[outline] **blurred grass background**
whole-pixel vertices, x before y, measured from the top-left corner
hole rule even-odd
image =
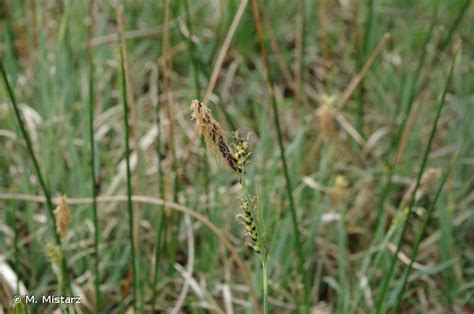
[[[290,178],[301,237],[305,276],[298,272],[293,225],[280,157],[270,98],[266,90],[265,71],[250,1],[123,1],[124,30],[129,76],[130,135],[133,194],[168,199],[202,214],[218,227],[239,253],[250,272],[253,287],[260,301],[260,264],[245,245],[237,220],[239,188],[236,181],[202,146],[190,116],[190,100],[204,97],[218,56],[240,4],[246,5],[209,98],[209,106],[226,130],[249,134],[252,156],[248,171],[259,202],[268,239],[269,305],[271,313],[301,312],[304,279],[308,284],[309,304],[313,312],[373,313],[400,234],[405,206],[400,206],[416,181],[457,41],[462,42],[428,159],[427,170],[445,174],[454,155],[458,154],[429,221],[399,306],[402,312],[474,312],[474,170],[474,103],[474,13],[470,0],[374,1],[259,1]],[[96,186],[100,196],[126,195],[124,104],[116,2],[99,0],[91,7],[89,1],[4,1],[0,4],[1,56],[42,171],[52,195],[80,199],[92,197],[88,114],[90,74],[87,42],[93,50],[93,100]],[[180,312],[257,312],[243,278],[221,241],[199,220],[188,220],[163,206],[134,202],[135,220],[139,220],[137,298],[144,312],[172,310],[185,283],[191,283]],[[24,195],[43,195],[3,81],[0,89],[0,255],[1,306],[7,313],[15,290],[6,269],[14,270],[16,280],[24,285],[30,295],[58,294],[57,277],[43,250],[54,234],[43,202],[25,199]],[[74,295],[81,294],[85,302],[76,311],[91,312],[97,311],[94,288],[94,229],[100,231],[98,262],[101,312],[128,312],[133,306],[131,275],[132,252],[126,202],[98,202],[98,225],[94,223],[91,203],[76,204],[72,201],[72,223],[62,244]],[[402,277],[417,236],[441,182],[440,177],[418,191],[384,304],[384,311],[396,305]],[[391,36],[346,102],[338,107],[352,81],[362,69],[387,32]],[[38,304],[29,306],[34,313],[51,312],[57,305]],[[184,274],[192,259],[192,281]]]

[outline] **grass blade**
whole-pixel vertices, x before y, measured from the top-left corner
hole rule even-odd
[[[48,213],[53,227],[53,231],[56,244],[61,248],[61,239],[57,229],[56,219],[54,213],[54,206],[52,201],[51,194],[46,184],[46,182],[42,174],[38,161],[34,152],[32,141],[30,136],[27,131],[12,89],[10,84],[3,64],[3,60],[0,60],[0,66],[1,74],[7,89],[9,97],[10,97],[19,126],[27,147],[28,151],[33,162],[34,169],[41,187],[45,196],[48,209]],[[61,261],[61,271],[63,280],[61,290],[64,294],[68,288],[72,292],[70,285],[65,258],[63,253]]]
[[[471,4],[471,0],[464,0],[452,24],[449,26],[447,34],[442,42],[440,43],[439,48],[442,51],[448,46],[452,38],[453,33],[454,33],[459,26],[462,20],[462,19],[467,12],[470,4]]]
[[[382,285],[382,290],[377,300],[376,313],[378,314],[382,312],[385,297],[394,272],[396,262],[399,251],[400,252],[403,242],[406,229],[409,223],[413,207],[416,201],[416,193],[419,187],[422,175],[427,164],[429,152],[430,152],[432,143],[437,129],[437,125],[444,105],[447,92],[452,76],[457,55],[458,49],[456,49],[455,55],[452,61],[448,76],[446,80],[443,92],[437,110],[436,115],[429,138],[428,143],[425,149],[422,161],[414,189],[412,193],[407,216],[403,224],[396,250],[392,257],[388,272],[384,277]]]
[[[410,88],[408,101],[404,106],[403,119],[395,135],[392,139],[391,144],[392,151],[397,147],[399,152],[400,150],[399,145],[413,106],[414,99],[417,94],[417,90],[415,84],[419,79],[426,60],[428,49],[428,44],[430,43],[436,23],[439,5],[435,4],[432,21],[423,43],[422,53],[419,59],[414,75],[413,83]],[[377,208],[375,222],[376,228],[373,239],[368,247],[374,247],[375,245],[383,234],[385,224],[386,216],[384,212],[384,205],[393,185],[393,180],[398,162],[398,155],[393,157],[393,161],[389,165],[387,178],[387,182],[384,186],[376,208]],[[364,260],[362,273],[366,274],[372,262],[372,254],[376,252],[370,252]],[[359,301],[361,294],[360,285],[358,289],[355,299],[356,306]],[[376,259],[376,265],[378,260]]]
[[[414,246],[412,253],[410,257],[410,264],[407,266],[403,275],[400,291],[398,295],[396,304],[395,309],[395,313],[400,313],[399,309],[401,302],[403,298],[404,292],[412,267],[417,255],[420,244],[428,224],[434,211],[437,202],[445,185],[446,181],[450,174],[458,154],[456,154],[452,160],[448,169],[442,178],[434,199],[431,204],[427,212],[425,219],[422,224],[421,228],[416,238]]]
[[[271,102],[275,124],[277,132],[277,139],[280,152],[280,156],[286,183],[286,191],[289,203],[294,232],[295,232],[295,246],[298,258],[298,273],[303,277],[304,297],[304,312],[309,312],[309,290],[307,280],[306,272],[304,268],[304,258],[302,250],[302,244],[297,215],[292,192],[292,187],[285,155],[285,149],[283,145],[283,141],[278,109],[275,94],[273,88],[273,81],[271,76],[268,53],[265,45],[263,29],[259,6],[257,0],[252,0],[252,8],[256,23],[261,52],[264,63],[266,78],[266,83]]]
[[[155,120],[154,122],[158,130],[156,145],[156,150],[157,158],[159,193],[161,199],[165,200],[164,176],[163,167],[163,162],[162,158],[163,154],[162,149],[162,132],[163,128],[161,126],[160,114],[161,104],[159,103],[158,78],[158,73],[155,74],[157,78],[153,85],[156,89],[154,92],[156,99],[153,104],[155,107]],[[152,302],[156,299],[159,267],[162,255],[161,253],[165,251],[162,244],[163,240],[163,235],[166,234],[167,226],[165,223],[166,217],[166,202],[161,205],[161,214],[158,222],[157,219],[156,226],[157,230],[156,241],[154,248],[155,252],[155,258],[154,273],[152,291]]]
[[[368,52],[369,44],[372,31],[373,18],[374,12],[374,0],[367,0],[366,7],[367,5],[367,13],[366,20],[364,26],[364,33],[362,43],[362,47],[360,47],[357,56],[357,65],[359,72],[362,68],[363,64]],[[361,134],[365,133],[363,132],[364,107],[365,96],[364,87],[364,80],[361,80],[358,91],[358,106],[357,129]]]
[[[129,229],[129,238],[132,251],[132,269],[133,279],[132,277],[133,285],[132,292],[133,298],[134,310],[137,311],[138,307],[137,297],[138,281],[138,265],[134,235],[134,214],[132,198],[132,181],[130,163],[130,152],[129,133],[130,135],[128,112],[129,108],[128,106],[124,59],[123,50],[123,45],[120,45],[120,59],[122,84],[121,85],[123,101],[124,127],[125,133],[124,137],[125,145],[126,167],[127,193],[127,201]]]
[[[94,253],[95,257],[94,262],[94,273],[95,277],[94,282],[95,288],[96,308],[96,312],[100,313],[101,309],[100,302],[101,299],[100,294],[100,284],[99,261],[99,252],[100,230],[97,205],[97,187],[95,163],[95,156],[94,123],[95,92],[94,87],[94,53],[91,41],[93,36],[94,18],[93,9],[94,11],[94,0],[91,0],[89,4],[89,15],[91,19],[88,31],[88,67],[89,82],[88,89],[89,95],[89,107],[88,105],[89,113],[89,131],[90,153],[91,183],[93,204],[92,205],[92,212],[94,228]]]

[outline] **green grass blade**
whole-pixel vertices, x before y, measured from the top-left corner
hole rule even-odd
[[[309,312],[309,295],[308,278],[304,266],[304,258],[302,249],[303,245],[302,244],[295,204],[294,205],[293,191],[285,154],[285,149],[283,143],[283,139],[277,103],[273,88],[273,80],[271,74],[268,53],[266,47],[264,38],[262,21],[260,15],[260,11],[257,0],[252,0],[252,6],[257,28],[262,57],[264,61],[267,87],[272,107],[274,122],[276,128],[278,147],[279,145],[280,159],[284,173],[287,198],[288,198],[295,239],[295,248],[298,258],[297,264],[299,274],[302,276],[304,290],[303,301],[305,312]]]
[[[129,108],[128,104],[125,71],[123,47],[120,47],[121,84],[123,103],[123,107],[125,138],[124,137],[125,145],[126,167],[127,193],[127,205],[128,211],[129,233],[129,239],[131,247],[132,261],[133,286],[132,291],[134,310],[137,311],[138,307],[137,297],[138,285],[138,264],[133,230],[134,222],[134,215],[132,197],[132,180],[130,164],[130,152],[129,133],[130,135],[128,112]]]
[[[370,38],[372,33],[372,29],[374,10],[374,0],[367,0],[366,7],[367,5],[367,15],[366,20],[364,26],[362,45],[357,54],[357,64],[358,70],[362,69],[365,60],[366,60],[369,47]],[[364,83],[364,79],[362,79],[359,85],[358,92],[358,107],[357,128],[360,133],[363,134],[363,128],[364,110],[365,112],[364,104],[365,100]]]
[[[400,252],[403,242],[406,229],[410,221],[412,210],[416,200],[416,193],[419,187],[422,175],[427,164],[428,157],[437,127],[441,112],[444,105],[447,92],[452,76],[457,55],[457,52],[456,52],[451,64],[448,76],[445,83],[440,102],[439,102],[435,118],[426,148],[423,155],[422,163],[419,170],[414,190],[411,196],[411,200],[409,206],[409,210],[406,218],[403,224],[396,250],[391,259],[389,269],[387,274],[385,274],[382,285],[382,289],[377,300],[376,313],[378,314],[382,312],[384,303],[385,296],[386,294],[393,275],[398,254]]]
[[[398,295],[396,304],[395,308],[395,312],[399,313],[399,309],[401,302],[403,298],[404,292],[412,267],[417,255],[420,244],[428,224],[434,211],[437,202],[445,185],[446,181],[450,174],[458,154],[457,153],[452,160],[448,169],[442,178],[437,191],[434,199],[429,207],[424,221],[416,238],[415,242],[410,259],[410,264],[406,268],[403,275],[400,291]]]
[[[54,211],[54,206],[52,200],[51,195],[41,171],[38,161],[34,152],[32,141],[30,136],[26,129],[25,123],[22,117],[12,89],[10,84],[3,64],[3,60],[0,60],[0,67],[1,73],[14,109],[15,114],[23,137],[26,143],[27,148],[33,163],[34,169],[41,187],[45,196],[48,209],[49,216],[52,224],[55,241],[58,246],[61,247],[61,239],[56,227],[57,226]],[[61,262],[61,271],[63,280],[61,290],[64,294],[68,288],[72,292],[70,285],[66,262],[64,255],[64,253]]]
[[[471,3],[471,0],[464,0],[464,1],[461,5],[459,10],[457,13],[456,17],[451,25],[449,26],[447,34],[439,46],[439,50],[443,51],[448,46],[451,41],[453,35],[456,30],[459,26],[465,14],[466,14]]]
[[[420,57],[415,72],[413,82],[409,90],[410,91],[408,101],[404,106],[403,117],[402,121],[396,133],[391,142],[391,151],[396,153],[396,150],[399,145],[402,135],[413,107],[414,100],[417,94],[417,90],[415,84],[419,79],[427,57],[428,46],[432,38],[434,28],[436,24],[439,5],[435,4],[432,21],[429,29],[424,39],[421,56]],[[384,204],[389,195],[392,188],[395,171],[397,166],[396,161],[396,155],[394,155],[392,161],[389,165],[387,178],[387,182],[384,186],[376,208],[376,212],[375,225],[377,226],[372,240],[369,247],[374,247],[383,235],[386,217],[384,210]],[[370,251],[364,261],[362,274],[365,274],[372,263],[372,254],[375,253]],[[355,304],[359,303],[361,289],[358,285],[358,292],[355,298]]]
[[[162,255],[161,253],[165,251],[162,244],[163,242],[163,235],[166,234],[167,226],[165,223],[166,218],[165,207],[164,203],[161,207],[161,213],[159,223],[157,219],[157,234],[155,246],[155,261],[153,282],[152,293],[152,302],[156,300],[158,277],[159,267],[161,260]],[[163,128],[161,128],[160,111],[159,95],[157,95],[158,103],[156,103],[155,118],[155,123],[158,130],[157,140],[156,147],[156,152],[158,159],[158,172],[159,194],[161,199],[165,200],[164,178],[162,154],[162,132]]]
[[[94,226],[94,273],[95,277],[94,279],[96,303],[96,312],[101,313],[100,299],[101,301],[100,292],[100,282],[99,263],[100,257],[99,253],[100,231],[97,203],[97,197],[98,193],[97,189],[95,155],[94,124],[95,93],[94,84],[94,52],[90,42],[92,35],[92,28],[95,23],[92,22],[89,28],[88,57],[88,78],[89,82],[88,86],[89,100],[88,112],[89,124],[88,123],[89,130],[90,158],[91,178],[92,200],[92,218]],[[91,22],[93,20],[93,8],[94,2],[93,0],[89,3],[90,7],[90,12]]]

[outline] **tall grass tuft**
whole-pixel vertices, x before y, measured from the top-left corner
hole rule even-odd
[[[379,242],[383,235],[386,218],[386,214],[384,210],[385,202],[388,198],[393,185],[393,180],[395,175],[398,162],[397,154],[400,149],[399,147],[405,127],[412,111],[414,101],[418,92],[417,83],[419,80],[427,58],[429,44],[432,38],[434,29],[436,25],[439,6],[439,2],[436,2],[433,7],[433,12],[430,26],[424,38],[421,50],[421,55],[418,60],[416,68],[412,79],[407,87],[408,89],[408,96],[406,102],[402,103],[403,111],[402,120],[390,144],[391,151],[396,153],[388,164],[388,169],[387,180],[382,189],[381,195],[377,204],[375,222],[376,228],[371,242],[369,247],[375,247],[376,243]],[[373,263],[372,256],[375,251],[370,250],[363,262],[362,273],[366,274],[368,270]],[[356,306],[361,296],[361,289],[359,285],[355,299]],[[374,264],[377,264],[378,259],[376,259]]]
[[[56,245],[60,248],[62,243],[60,235],[57,231],[57,225],[54,211],[55,207],[54,207],[50,192],[40,168],[40,167],[33,148],[33,144],[22,117],[12,89],[10,84],[3,64],[3,60],[0,60],[0,69],[3,81],[4,81],[10,99],[23,137],[26,143],[26,146],[32,160],[34,169],[41,187],[45,196],[50,220],[52,224],[54,237]],[[66,262],[64,255],[62,255],[61,262],[61,272],[63,280],[60,286],[60,293],[66,294],[68,289],[72,293],[70,285]]]
[[[280,153],[280,157],[285,178],[287,198],[288,198],[295,238],[295,247],[298,258],[297,264],[299,274],[303,277],[303,286],[304,290],[303,295],[303,301],[305,312],[309,312],[309,292],[308,277],[305,270],[304,263],[303,248],[299,226],[293,195],[293,191],[286,159],[285,154],[285,149],[283,143],[283,139],[279,117],[279,115],[275,93],[274,94],[273,80],[271,74],[268,52],[265,43],[265,37],[263,31],[263,26],[259,6],[257,0],[252,0],[252,7],[255,20],[260,48],[265,70],[265,80],[269,96],[271,101],[271,105],[273,113],[274,121],[277,133],[277,139]]]
[[[391,259],[388,273],[384,275],[381,292],[377,300],[376,311],[377,314],[381,313],[384,309],[384,302],[386,294],[394,272],[396,262],[404,240],[404,236],[416,201],[416,194],[420,185],[421,179],[426,167],[431,147],[437,128],[439,119],[444,105],[447,92],[453,73],[455,63],[459,49],[459,46],[457,46],[451,65],[437,109],[435,119],[433,123],[427,145],[424,152],[422,162],[417,177],[416,183],[412,193],[410,203],[409,203],[407,215],[402,226],[396,250]]]
[[[421,241],[424,235],[429,222],[435,209],[438,200],[442,192],[447,179],[451,173],[454,163],[457,159],[459,153],[458,151],[452,159],[449,167],[441,179],[439,186],[434,198],[429,207],[427,211],[426,216],[423,221],[422,225],[416,237],[413,249],[410,257],[410,261],[409,265],[405,269],[401,282],[401,287],[399,291],[395,308],[395,312],[398,313],[400,312],[400,305],[404,295],[406,285],[412,269],[413,264],[415,261]]]

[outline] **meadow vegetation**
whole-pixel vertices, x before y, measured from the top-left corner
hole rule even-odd
[[[470,0],[445,0],[235,1],[63,0],[27,1],[5,0],[0,5],[0,312],[47,313],[56,310],[90,313],[160,312],[183,313],[426,313],[474,313],[474,10]],[[25,295],[81,296],[81,304],[25,304]],[[23,300],[15,305],[13,295],[21,295]]]

